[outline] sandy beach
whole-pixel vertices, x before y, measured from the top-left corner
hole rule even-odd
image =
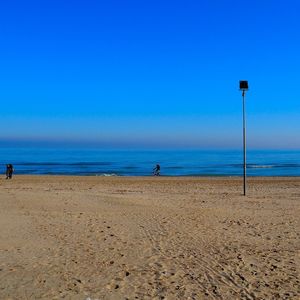
[[[242,178],[144,177],[109,177],[16,176],[11,180],[0,179],[0,299],[147,299],[300,299],[300,178],[249,178],[248,197],[242,196]]]

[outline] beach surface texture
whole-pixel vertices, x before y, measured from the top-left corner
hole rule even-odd
[[[0,299],[117,299],[296,299],[300,298],[300,178],[249,178],[248,196],[242,196],[242,178],[144,177],[109,177],[17,176],[10,180],[0,179]]]

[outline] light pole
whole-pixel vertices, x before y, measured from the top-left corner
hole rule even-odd
[[[243,160],[244,158],[243,165],[243,169],[244,171],[243,178],[244,196],[246,196],[246,124],[245,105],[245,93],[248,89],[248,81],[240,81],[240,90],[242,91],[243,105]]]

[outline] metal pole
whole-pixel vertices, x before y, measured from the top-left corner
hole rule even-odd
[[[243,99],[243,147],[244,165],[243,164],[244,171],[244,179],[243,177],[244,183],[244,196],[246,196],[246,124],[245,107],[245,91],[244,89],[242,93]]]

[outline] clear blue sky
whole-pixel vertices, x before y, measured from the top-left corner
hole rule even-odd
[[[195,1],[89,1],[57,1],[12,1],[1,1],[0,18],[0,141],[2,145],[14,141],[30,141],[54,143],[59,142],[120,147],[162,147],[239,148],[242,144],[242,103],[238,85],[240,79],[248,79],[250,88],[247,94],[248,139],[250,148],[300,148],[300,23],[299,19],[300,1],[253,0],[249,1],[217,0]]]

